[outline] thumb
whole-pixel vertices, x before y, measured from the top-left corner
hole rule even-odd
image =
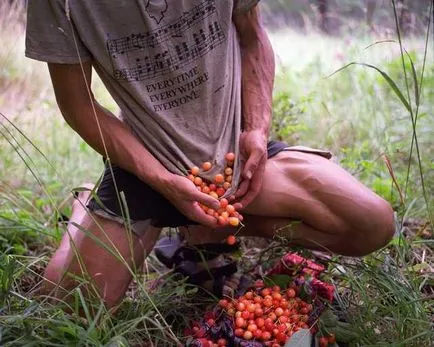
[[[243,172],[242,174],[244,178],[250,180],[253,176],[256,170],[259,165],[261,160],[261,156],[259,152],[255,151],[249,156],[249,157],[247,161],[244,166]]]
[[[218,200],[214,198],[209,195],[196,191],[196,192],[193,197],[194,200],[207,206],[214,209],[214,210],[218,210],[220,208],[220,204]]]

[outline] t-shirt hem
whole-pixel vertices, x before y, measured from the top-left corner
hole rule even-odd
[[[91,60],[91,56],[82,56],[80,61],[79,56],[70,57],[72,56],[67,56],[49,55],[43,54],[27,49],[25,51],[25,56],[28,58],[32,59],[49,63],[66,64],[79,64],[81,60],[81,62],[86,62],[90,60]]]

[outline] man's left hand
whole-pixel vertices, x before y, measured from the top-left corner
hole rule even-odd
[[[246,207],[259,193],[262,185],[267,157],[267,137],[260,130],[244,131],[240,138],[240,153],[243,162],[241,176],[241,182],[235,196],[242,208]]]

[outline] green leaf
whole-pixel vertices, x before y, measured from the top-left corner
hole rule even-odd
[[[277,285],[282,288],[287,288],[290,283],[292,282],[292,278],[290,276],[286,275],[284,275],[276,274],[269,277],[266,277],[264,280],[265,285],[268,287],[272,286]]]
[[[385,72],[373,65],[365,63],[352,62],[340,68],[334,72],[330,75],[327,77],[330,77],[339,72],[353,65],[358,65],[368,67],[375,70],[380,73],[401,101],[402,103],[411,114],[413,112],[412,111],[408,101],[406,99],[399,88],[390,76]]]

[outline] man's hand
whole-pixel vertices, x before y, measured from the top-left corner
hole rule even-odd
[[[255,130],[243,132],[241,135],[240,142],[240,151],[242,163],[241,182],[235,196],[241,205],[241,207],[246,207],[257,195],[260,191],[262,185],[264,172],[265,172],[265,166],[267,159],[267,138],[261,131]]]
[[[162,194],[183,214],[190,219],[202,225],[212,228],[216,228],[218,227],[216,218],[206,214],[198,204],[203,204],[217,211],[220,207],[218,200],[197,190],[196,185],[188,179],[182,176],[171,174],[168,183],[159,189]]]

